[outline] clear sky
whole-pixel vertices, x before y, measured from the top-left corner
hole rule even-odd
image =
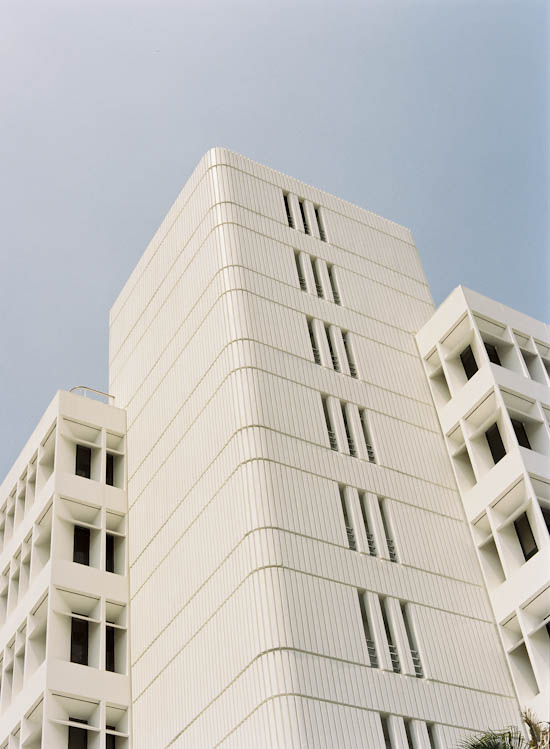
[[[540,319],[548,320],[548,3],[544,0],[223,0],[24,0],[4,0],[0,5],[0,212],[2,233],[0,276],[0,324],[2,347],[0,370],[0,478],[9,469],[56,390],[79,384],[107,387],[108,310],[160,222],[203,153],[212,145],[226,146],[411,228],[437,304],[460,282]]]

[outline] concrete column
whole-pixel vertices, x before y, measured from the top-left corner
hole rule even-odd
[[[304,211],[309,225],[311,236],[320,239],[320,237],[313,205],[309,200],[304,200],[303,203]]]
[[[312,322],[312,327],[318,350],[320,355],[321,363],[324,367],[332,368],[332,362],[328,345],[324,324],[321,320],[313,319]]]
[[[411,653],[402,613],[400,603],[397,599],[388,597],[385,601],[387,619],[398,654],[402,673],[408,675],[415,675],[414,665]]]
[[[349,455],[350,454],[341,408],[341,404],[339,399],[329,396],[327,399],[327,406],[333,430],[335,433],[339,451]]]
[[[298,255],[298,259],[304,277],[306,281],[307,292],[313,295],[317,295],[315,281],[313,274],[311,259],[310,255],[301,251]]]
[[[320,258],[316,258],[314,262],[316,267],[318,277],[323,290],[323,295],[324,299],[334,304],[334,300],[327,267],[326,262]]]
[[[410,731],[413,743],[413,749],[431,749],[430,739],[426,725],[423,721],[415,720],[410,720]]]
[[[293,194],[288,194],[288,201],[291,214],[294,223],[294,227],[299,231],[304,232],[304,228],[300,210],[299,203],[297,196]]]
[[[382,617],[381,607],[378,595],[368,590],[364,598],[367,615],[371,632],[371,636],[375,642],[379,667],[384,670],[393,671],[386,634]]]
[[[399,716],[391,715],[388,718],[388,725],[392,747],[392,749],[409,749],[409,746],[405,729],[403,718]]]
[[[330,325],[328,331],[333,349],[338,360],[341,372],[349,376],[350,374],[346,351],[344,345],[343,337],[341,329],[335,325]]]
[[[344,499],[348,516],[353,526],[356,543],[358,552],[369,553],[368,542],[365,529],[361,510],[359,494],[356,488],[347,486],[344,490]]]
[[[367,492],[364,496],[365,507],[370,528],[375,540],[378,556],[384,559],[389,559],[389,553],[377,495]]]

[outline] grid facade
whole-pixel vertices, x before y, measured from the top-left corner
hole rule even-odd
[[[458,287],[417,335],[418,343],[459,487],[465,512],[483,570],[495,617],[521,705],[532,709],[540,720],[550,721],[550,334],[548,326],[472,291]]]
[[[90,749],[129,749],[130,693],[128,625],[128,590],[126,532],[127,502],[125,483],[125,413],[118,409],[69,392],[58,392],[0,488],[0,748],[5,749],[63,749],[86,746]]]
[[[136,749],[155,746],[223,747],[372,747],[447,749],[470,732],[519,722],[518,704],[414,336],[433,314],[432,299],[409,230],[224,149],[213,149],[203,158],[166,217],[110,312],[110,391],[127,414],[128,498],[133,744]]]

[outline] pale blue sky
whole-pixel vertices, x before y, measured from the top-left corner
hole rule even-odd
[[[0,6],[0,210],[2,233],[0,292],[2,351],[0,374],[0,477],[8,470],[56,390],[83,383],[106,388],[109,308],[161,220],[204,151],[221,144],[411,227],[437,304],[460,282],[538,318],[548,320],[548,4],[543,0],[425,0],[301,1],[123,0],[3,1]]]

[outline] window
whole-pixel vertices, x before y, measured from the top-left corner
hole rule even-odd
[[[351,377],[356,378],[358,375],[356,367],[350,340],[349,339],[349,334],[347,331],[343,333],[343,342],[348,364]]]
[[[307,286],[305,277],[302,270],[301,261],[299,254],[296,250],[294,254],[297,272],[300,288],[303,291],[307,291]]]
[[[381,609],[383,622],[388,644],[392,664],[392,668],[395,673],[401,673],[400,663],[397,648],[393,642],[392,636],[387,616],[385,600],[381,600]]]
[[[345,431],[350,455],[357,458],[357,452],[355,444],[349,425],[346,412],[345,403],[341,402],[341,408]]]
[[[325,242],[327,242],[327,238],[326,233],[324,226],[324,222],[321,213],[320,209],[317,205],[314,209],[315,216],[319,232],[320,239]]]
[[[107,671],[115,672],[115,628],[111,626],[106,626],[106,652],[105,667]]]
[[[369,554],[375,556],[377,555],[376,546],[375,542],[374,535],[370,530],[366,508],[365,504],[366,502],[366,496],[361,496],[360,501],[361,511],[369,549]]]
[[[91,478],[91,448],[77,444],[76,447],[76,462],[75,471],[76,475],[89,479]]]
[[[526,513],[523,513],[520,517],[515,520],[514,525],[519,542],[526,561],[536,554],[538,550],[532,531],[530,523]]]
[[[90,562],[90,529],[82,526],[74,526],[73,562],[89,566]]]
[[[314,358],[315,363],[319,365],[321,364],[320,354],[317,346],[313,329],[312,320],[308,319],[307,321],[308,329],[312,351]]]
[[[113,454],[107,453],[106,456],[106,484],[114,487],[114,471],[115,459]]]
[[[484,342],[485,348],[490,362],[491,362],[497,365],[502,366],[498,352],[496,346],[490,343]]]
[[[495,423],[486,431],[485,435],[495,464],[497,464],[506,454],[503,442],[497,424]]]
[[[415,745],[413,742],[411,727],[411,721],[409,720],[404,720],[405,731],[407,740],[408,748],[410,749],[414,749]]]
[[[344,487],[340,487],[340,496],[341,504],[346,530],[348,545],[351,550],[355,550],[357,549],[354,531],[353,526],[350,520],[348,515],[344,491]]]
[[[375,643],[371,636],[369,623],[364,600],[364,595],[362,591],[358,591],[358,595],[361,614],[364,634],[366,641],[369,658],[369,664],[371,668],[379,668],[379,665],[377,656]]]
[[[299,206],[302,219],[305,233],[310,236],[311,232],[307,219],[303,200],[299,200]]]
[[[312,269],[316,290],[318,298],[324,298],[323,288],[319,278],[317,264],[316,260],[312,260]]]
[[[390,736],[389,723],[387,716],[381,716],[381,721],[383,734],[385,745],[385,749],[392,749],[392,744]]]
[[[523,423],[515,419],[511,419],[512,425],[517,439],[520,446],[528,449],[532,449]]]
[[[389,524],[386,509],[387,511],[385,500],[379,497],[377,498],[379,505],[381,518],[388,549],[390,561],[394,562],[398,562],[398,558],[395,544],[389,529]]]
[[[467,379],[470,380],[475,374],[478,370],[477,363],[470,345],[469,345],[461,352],[460,357]]]
[[[293,219],[292,214],[290,209],[289,198],[287,193],[283,193],[283,197],[287,219],[288,225],[291,228],[295,228]]]
[[[549,533],[550,533],[550,509],[541,505],[541,510],[546,527]]]
[[[333,344],[331,338],[329,325],[325,324],[325,331],[328,344],[329,351],[333,367],[336,372],[341,372],[340,364],[337,356],[334,350]]]
[[[107,572],[115,573],[115,536],[111,534],[107,533],[106,536],[106,566],[105,568]]]
[[[74,726],[69,726],[68,731],[68,749],[87,749],[88,743],[88,731]],[[87,721],[71,717],[69,717],[69,721],[87,724]]]
[[[333,429],[331,420],[328,408],[327,397],[323,395],[322,400],[323,409],[330,445],[331,449],[336,451],[338,450],[338,446],[335,433]]]
[[[430,749],[438,749],[438,745],[436,740],[435,729],[434,724],[429,723],[426,724],[428,735],[430,745]]]
[[[373,445],[372,443],[368,426],[366,413],[364,409],[361,409],[360,414],[360,418],[363,430],[367,452],[368,460],[372,463],[377,463]]]
[[[71,662],[84,665],[88,665],[88,621],[83,619],[71,617],[71,643],[70,658]]]
[[[419,652],[414,631],[409,618],[409,605],[401,601],[400,606],[404,624],[409,647],[414,667],[416,678],[423,678],[424,675]]]
[[[327,270],[333,296],[334,303],[341,306],[341,299],[338,287],[336,280],[335,272],[331,264],[327,264]]]
[[[106,734],[106,741],[105,745],[106,749],[116,749],[116,738],[117,737],[112,734]],[[106,726],[107,730],[116,730],[115,727],[111,726]]]

